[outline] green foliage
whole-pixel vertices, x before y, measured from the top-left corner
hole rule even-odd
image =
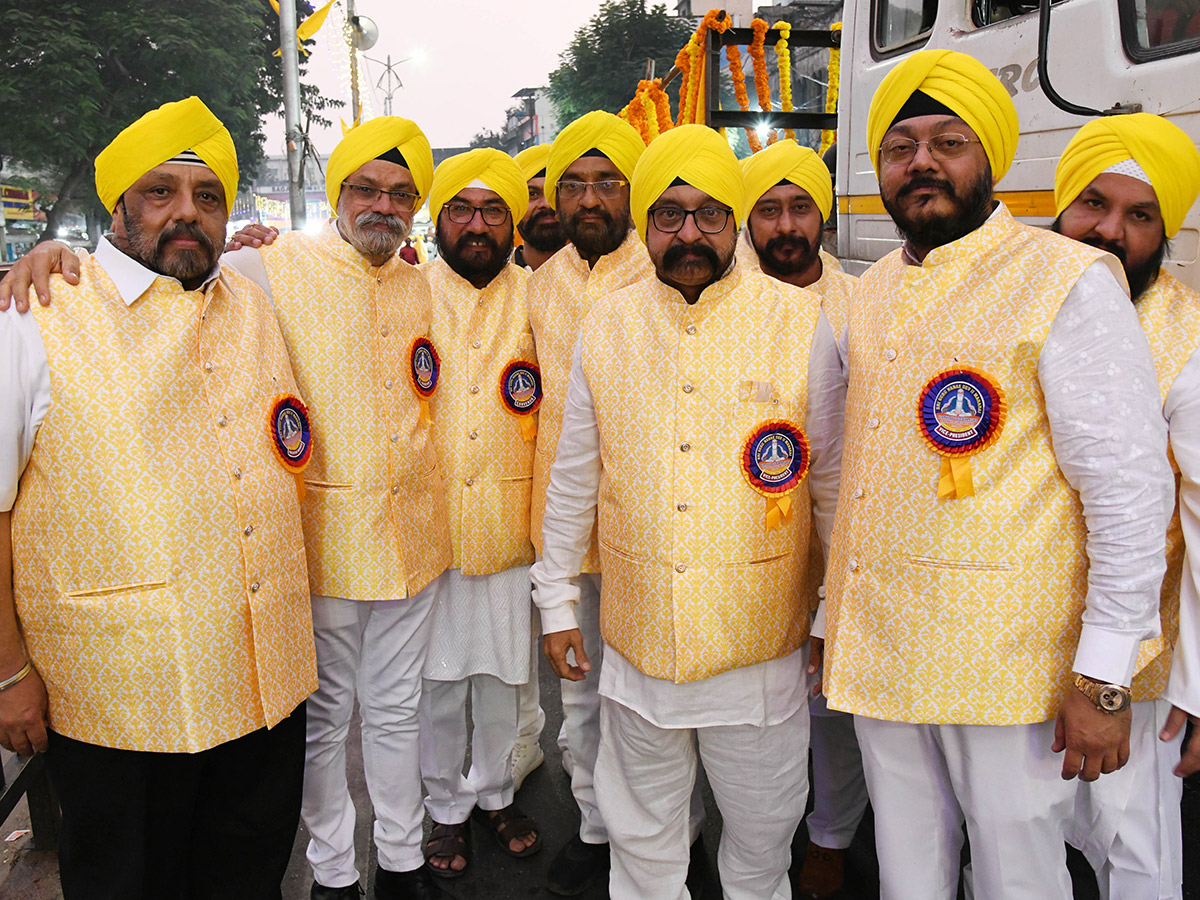
[[[500,133],[490,129],[482,129],[470,141],[469,146],[471,149],[486,148],[504,149]]]
[[[557,106],[560,123],[566,124],[594,108],[617,113],[629,102],[645,74],[647,59],[655,59],[655,75],[664,77],[674,64],[675,55],[686,43],[693,29],[690,20],[667,15],[665,5],[658,4],[646,10],[646,0],[605,0],[598,13],[583,27],[578,30],[569,46],[560,56],[560,66],[550,74],[548,94]],[[672,109],[677,105],[677,96],[672,96]],[[677,81],[670,87],[676,90]]]
[[[248,183],[263,158],[261,119],[282,108],[281,60],[272,54],[279,45],[278,18],[267,0],[96,0],[49,4],[41,0],[7,0],[3,16],[4,34],[0,52],[0,159],[15,161],[57,183],[60,201],[97,204],[91,182],[93,159],[128,123],[165,102],[197,94],[229,129],[236,145],[243,183]],[[295,0],[299,21],[313,10],[307,0]],[[309,90],[310,110],[316,113],[327,104]]]

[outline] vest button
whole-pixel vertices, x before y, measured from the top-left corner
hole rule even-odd
[[[471,394],[477,394],[479,391],[479,387],[476,383],[470,386],[469,390]]]
[[[682,502],[677,504],[677,510],[681,512],[686,512],[689,508],[688,504]]]
[[[253,533],[253,525],[247,525],[244,529],[243,534],[248,537]]]
[[[257,582],[253,582],[250,586],[250,591],[253,593],[257,593],[260,588],[260,584]]]
[[[390,435],[390,440],[394,443],[399,441],[400,437],[400,433],[394,433]]]
[[[867,420],[867,427],[874,429],[878,428],[880,423],[878,418],[872,417]]]
[[[693,385],[689,383],[685,383],[682,387],[683,392],[688,394],[692,393],[694,389]]]
[[[853,499],[861,499],[864,495],[864,490],[860,487],[854,490],[852,494]]]
[[[477,439],[478,435],[477,431],[471,431],[469,435],[469,439],[473,440]]]
[[[242,476],[242,471],[240,467],[233,470],[232,474],[235,479],[240,479]]]
[[[481,346],[481,341],[477,339],[472,341],[472,347],[478,350]]]
[[[385,389],[391,389],[393,386],[393,379],[387,378],[384,383]]]
[[[398,484],[394,484],[391,488],[391,492],[394,496],[399,493],[400,487]]]
[[[685,442],[681,444],[679,448],[681,452],[686,452],[690,451],[691,447],[690,442]]]
[[[895,360],[897,356],[897,351],[892,348],[886,348],[883,354],[885,358],[889,361]]]
[[[210,362],[206,362],[203,368],[206,373],[212,373],[214,369],[214,365]]]
[[[686,572],[687,566],[682,563],[677,563],[674,568],[677,573],[682,573]]]
[[[465,486],[470,487],[474,484],[473,483],[474,479],[472,477],[468,477],[464,482]]]
[[[389,335],[391,329],[385,325],[380,329],[380,334],[385,337]]]
[[[697,330],[695,324],[688,324],[685,328],[685,332],[690,335],[695,335]]]
[[[228,420],[227,416],[224,414],[222,414],[217,421],[217,425],[220,427],[226,427]]]
[[[848,564],[848,569],[851,571],[856,571],[859,565],[857,560],[851,559]]]

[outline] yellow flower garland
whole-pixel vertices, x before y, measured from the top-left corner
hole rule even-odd
[[[791,23],[781,20],[775,23],[774,28],[778,30],[780,36],[775,45],[775,49],[779,74],[781,110],[787,112],[794,111],[793,103],[792,82],[790,68],[791,56],[788,41],[790,37]],[[785,137],[789,139],[795,139],[795,129],[785,129]]]
[[[828,69],[828,82],[825,107],[826,113],[836,113],[838,105],[840,77],[840,48],[836,46],[831,48]],[[836,140],[836,129],[824,129],[822,133],[822,137],[819,154],[823,155]],[[841,32],[842,23],[836,23],[831,26],[831,31]]]

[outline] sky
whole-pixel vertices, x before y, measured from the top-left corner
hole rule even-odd
[[[379,42],[364,54],[373,60],[410,60],[395,68],[403,84],[392,97],[392,113],[416,120],[434,147],[464,147],[483,128],[502,129],[506,110],[517,102],[511,96],[524,87],[542,87],[578,28],[582,26],[600,9],[600,0],[355,0],[355,14],[373,19],[379,30]],[[322,156],[330,152],[341,136],[338,115],[349,121],[348,53],[331,23],[319,30],[303,81],[318,86],[324,94],[346,100],[346,107],[327,116],[335,121],[333,129],[313,129],[310,135]],[[266,152],[273,156],[283,153],[283,115],[265,122]],[[374,115],[384,114],[384,91],[374,87],[383,73],[383,65],[367,62]]]

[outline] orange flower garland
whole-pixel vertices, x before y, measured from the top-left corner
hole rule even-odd
[[[749,100],[745,82],[745,75],[743,70],[740,49],[735,45],[729,45],[725,48],[736,99],[740,108],[744,111],[749,110]],[[762,146],[755,129],[748,127],[744,128],[752,152],[756,153],[761,150]]]
[[[691,68],[689,51],[692,44],[693,38],[689,38],[688,44],[681,48],[675,59],[675,67],[680,71],[680,80],[679,95],[680,99],[678,117],[676,121],[677,125],[686,123],[687,99],[690,89]]]

